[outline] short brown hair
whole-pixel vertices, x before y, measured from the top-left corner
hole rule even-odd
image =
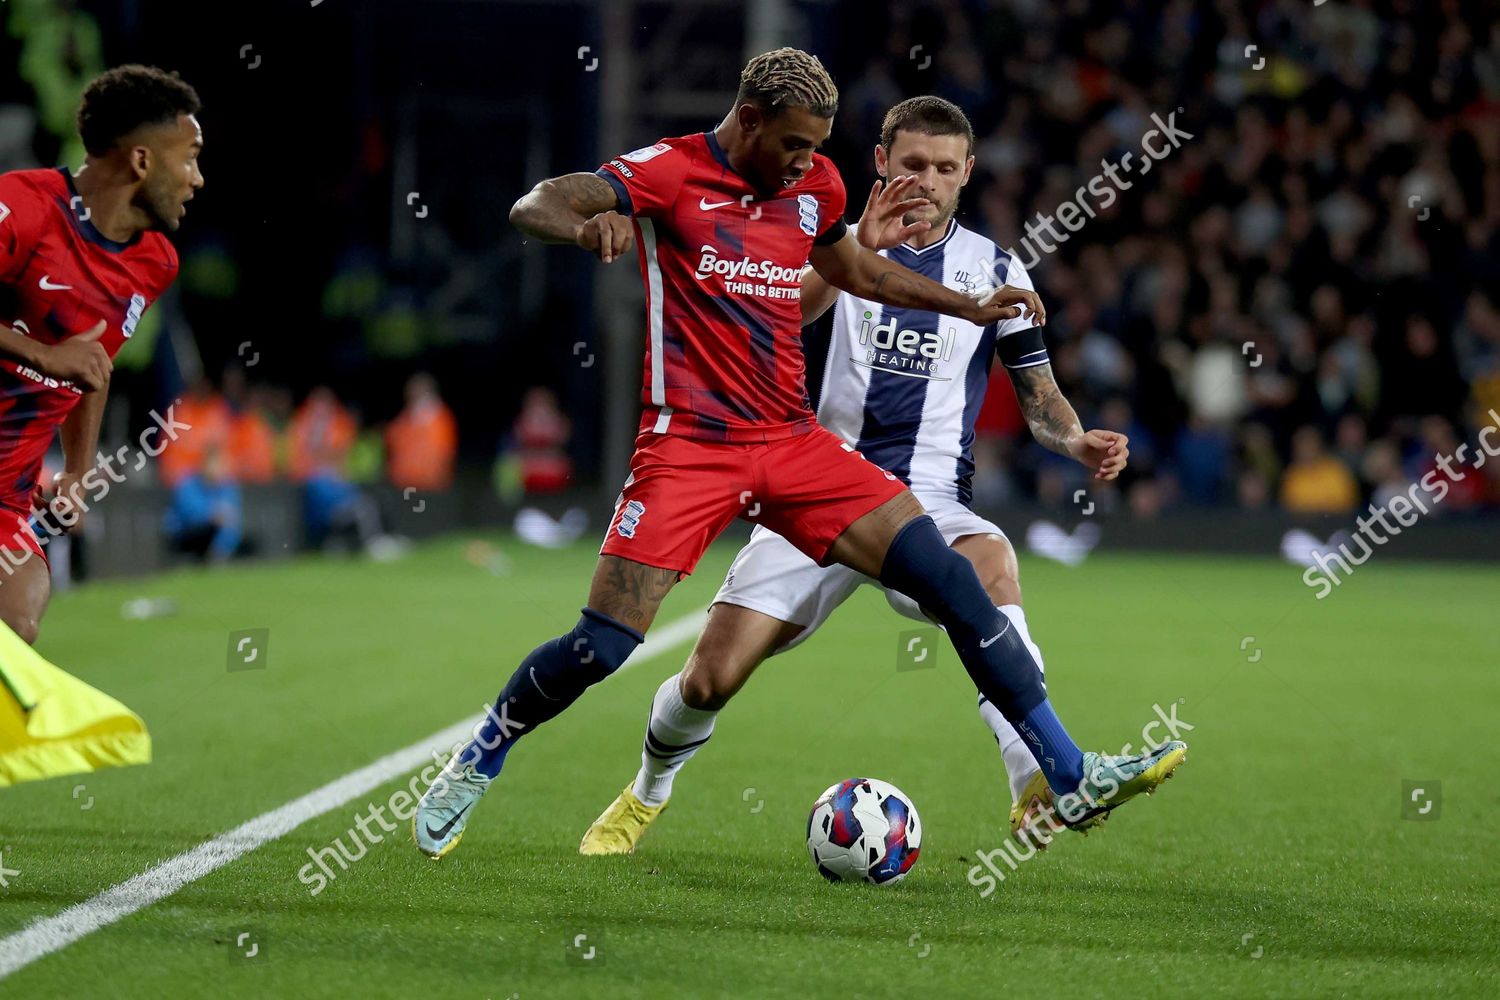
[[[754,56],[742,70],[735,104],[752,101],[761,107],[768,117],[774,117],[788,107],[803,107],[819,118],[833,118],[838,108],[838,91],[827,71],[816,57],[803,51],[788,46]]]
[[[175,73],[139,64],[125,64],[106,71],[87,85],[77,112],[76,121],[79,134],[88,153],[97,156],[106,154],[118,140],[144,125],[171,124],[182,114],[195,115],[201,108],[197,92]]]
[[[890,109],[883,120],[880,141],[888,153],[898,131],[909,131],[929,135],[959,135],[965,137],[967,144],[967,155],[972,155],[975,139],[972,125],[962,109],[947,100],[934,96],[918,96],[902,101]]]

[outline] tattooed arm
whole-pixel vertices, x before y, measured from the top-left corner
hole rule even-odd
[[[1125,468],[1128,458],[1128,439],[1124,434],[1105,430],[1084,431],[1074,409],[1064,397],[1055,380],[1050,364],[1044,363],[1027,367],[1007,368],[1023,413],[1035,439],[1050,450],[1073,458],[1093,471],[1098,480],[1113,480]]]
[[[981,326],[1021,316],[1023,309],[1036,317],[1037,326],[1045,324],[1045,311],[1038,296],[1033,290],[1002,286],[982,300],[976,300],[891,261],[862,246],[851,232],[841,239],[828,245],[813,245],[808,262],[832,286],[860,297],[899,307],[916,308],[963,318]]]
[[[593,253],[604,263],[610,263],[627,253],[633,245],[633,230],[630,219],[614,210],[619,206],[619,198],[610,184],[596,174],[580,172],[543,180],[514,204],[509,214],[509,221],[523,233],[549,243],[573,243]]]

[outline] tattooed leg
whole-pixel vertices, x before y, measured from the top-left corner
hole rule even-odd
[[[598,562],[588,597],[588,607],[642,633],[648,630],[667,594],[682,576],[678,571],[656,568],[615,556],[603,555]]]

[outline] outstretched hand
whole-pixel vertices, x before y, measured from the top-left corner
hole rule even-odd
[[[1038,327],[1046,325],[1046,311],[1036,291],[1003,284],[979,299],[966,318],[981,326],[1017,318],[1027,311],[1031,314],[1033,323]]]
[[[922,221],[908,225],[903,222],[906,214],[928,203],[926,198],[912,196],[917,178],[911,175],[897,177],[887,184],[878,179],[874,184],[863,212],[857,224],[856,235],[861,245],[876,251],[897,246],[913,236],[931,229],[931,222]]]

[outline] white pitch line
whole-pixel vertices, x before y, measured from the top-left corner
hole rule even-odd
[[[305,822],[330,812],[430,759],[433,746],[445,750],[472,733],[475,720],[471,718],[452,725],[243,824],[50,917],[40,919],[0,940],[0,981],[32,963],[154,903],[265,844],[282,837]],[[621,670],[658,656],[701,632],[706,614],[701,610],[653,630]]]

